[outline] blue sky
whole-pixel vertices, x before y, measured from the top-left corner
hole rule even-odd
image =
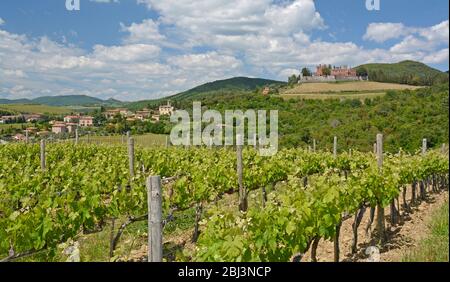
[[[65,0],[2,0],[0,4],[0,98],[23,98],[50,95],[84,94],[104,98],[112,97],[123,100],[152,99],[180,92],[202,83],[241,75],[285,80],[290,74],[298,72],[301,67],[322,63],[353,66],[369,62],[396,62],[407,59],[421,61],[441,70],[448,70],[448,0],[381,0],[381,11],[367,11],[365,0],[278,0],[196,0],[81,0],[81,11],[66,11]]]

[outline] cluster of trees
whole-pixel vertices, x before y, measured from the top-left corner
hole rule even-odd
[[[227,110],[238,109],[256,109],[279,110],[279,126],[280,146],[293,147],[312,145],[313,139],[317,140],[318,148],[331,149],[334,135],[338,137],[340,150],[347,150],[351,148],[366,151],[373,150],[374,139],[377,133],[383,133],[385,137],[386,150],[395,153],[401,148],[407,151],[414,151],[420,148],[422,138],[428,138],[430,147],[440,147],[442,143],[448,143],[449,125],[448,98],[449,100],[448,83],[427,88],[411,91],[392,91],[383,97],[361,100],[357,99],[337,100],[307,100],[295,99],[285,100],[277,96],[263,96],[252,93],[224,94],[202,98],[202,105],[210,109],[215,109],[223,113]]]

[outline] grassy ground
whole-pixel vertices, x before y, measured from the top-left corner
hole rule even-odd
[[[381,92],[389,90],[417,89],[421,87],[407,85],[388,83],[384,83],[365,81],[359,81],[357,82],[329,83],[306,83],[298,85],[291,89],[288,89],[282,93],[282,95],[297,94],[320,93],[331,93],[336,92],[336,94],[343,92],[362,92],[367,91],[372,92]]]
[[[6,129],[10,128],[17,129],[25,128],[33,126],[33,124],[29,123],[24,123],[20,124],[20,123],[18,124],[0,124],[0,130],[2,129]]]
[[[405,262],[449,262],[449,205],[448,200],[443,206],[434,213],[429,224],[429,232],[428,236],[419,242],[418,246],[406,253],[402,260]]]
[[[161,146],[165,146],[166,142],[166,135],[150,134],[141,135],[133,136],[135,143],[135,145],[143,147]],[[80,142],[88,142],[95,144],[108,144],[112,145],[125,144],[126,142],[126,136],[95,136],[87,137],[89,136],[84,136],[80,138]]]
[[[1,109],[18,112],[23,113],[44,114],[68,114],[74,111],[73,110],[73,109],[66,107],[57,107],[42,105],[36,105],[14,104],[10,104],[12,105],[6,104],[8,105],[0,105],[0,109]]]
[[[282,94],[281,97],[285,99],[313,99],[317,100],[334,99],[359,99],[363,100],[367,98],[370,99],[381,96],[383,96],[387,93],[384,91],[380,91],[382,92],[374,92],[352,93],[347,92],[337,93],[316,93],[294,94]]]

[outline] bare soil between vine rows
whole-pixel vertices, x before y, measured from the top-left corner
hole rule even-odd
[[[411,213],[405,213],[402,208],[400,211],[401,216],[398,224],[391,227],[390,220],[390,210],[388,206],[385,210],[386,228],[388,236],[388,241],[380,251],[380,262],[401,262],[406,252],[415,247],[421,239],[425,238],[429,232],[428,224],[434,211],[440,208],[449,198],[448,190],[443,190],[438,193],[427,192],[427,199],[411,206]],[[365,253],[366,249],[371,246],[377,246],[375,239],[365,232],[366,226],[369,220],[370,209],[368,208],[358,229],[358,245],[356,254],[351,254],[351,248],[353,235],[352,226],[354,220],[354,216],[350,217],[342,223],[339,242],[340,246],[340,262],[366,262],[368,257]],[[169,245],[173,247],[167,257],[167,249],[165,250],[168,261],[177,260],[175,252],[184,249],[194,249],[196,245],[190,242],[193,229],[189,229],[182,232],[177,232],[165,240],[166,247]],[[334,245],[333,241],[326,240],[321,239],[317,249],[317,262],[334,262]],[[133,251],[127,261],[146,261],[147,257],[147,245],[142,245],[140,249]],[[311,262],[310,251],[303,257],[302,262]],[[411,188],[408,186],[407,197],[407,203],[410,204],[411,196]],[[372,226],[372,230],[375,228],[376,222],[376,215]]]
[[[439,193],[427,193],[427,200],[419,203],[412,207],[412,212],[404,214],[402,209],[400,210],[401,216],[400,223],[394,226],[390,226],[390,210],[388,206],[385,210],[386,228],[388,235],[388,241],[380,251],[380,262],[401,262],[403,257],[411,248],[415,247],[420,240],[426,237],[429,232],[428,224],[434,211],[440,208],[448,199],[449,195],[447,190]],[[342,224],[339,243],[341,252],[340,261],[349,262],[366,262],[368,257],[365,253],[366,248],[372,246],[376,246],[375,240],[366,234],[365,228],[369,220],[369,210],[368,208],[358,229],[358,245],[357,254],[351,255],[351,249],[353,233],[352,229],[353,217],[344,221]],[[321,240],[317,249],[317,262],[334,262],[334,242]],[[302,258],[305,262],[310,261],[310,251]],[[408,194],[407,201],[410,202],[410,189],[408,189]],[[376,218],[371,228],[375,228]]]

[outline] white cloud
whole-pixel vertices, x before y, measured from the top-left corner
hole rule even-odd
[[[408,59],[434,64],[442,64],[448,60],[448,20],[428,28],[412,28],[399,23],[373,23],[367,29],[364,39],[382,43],[390,39],[398,39],[390,48],[365,48],[352,42],[327,42],[313,37],[314,30],[327,28],[312,0],[275,1],[271,0],[194,0],[137,0],[157,13],[157,18],[121,25],[120,31],[124,33],[121,43],[114,46],[96,45],[90,50],[83,50],[71,45],[58,43],[47,37],[31,38],[0,29],[0,97],[16,98],[32,96],[82,94],[105,98],[111,97],[122,100],[150,99],[177,93],[206,82],[237,76],[267,77],[285,80],[294,73],[298,74],[301,67],[322,63],[337,65],[345,64],[351,66],[373,62],[396,62]]]
[[[147,19],[142,22],[138,24],[133,22],[130,26],[126,26],[121,22],[121,30],[130,34],[125,38],[124,42],[129,43],[154,43],[165,39],[165,36],[161,35],[159,31],[159,23],[154,22],[152,19]]]
[[[245,37],[250,36],[266,35],[277,36],[282,35],[287,36],[315,29],[321,29],[325,27],[324,22],[320,15],[316,10],[313,0],[297,0],[290,2],[285,1],[274,5],[272,0],[255,1],[251,0],[201,0],[197,1],[183,0],[168,0],[164,1],[152,0],[138,0],[138,3],[146,4],[148,8],[155,10],[160,14],[162,23],[176,26],[180,36],[184,37],[188,42],[187,46],[193,46],[212,43],[209,40],[219,37],[230,37],[231,40],[239,36]]]
[[[1,17],[0,20],[0,26],[4,24],[5,22]]]
[[[371,23],[368,27],[364,36],[362,37],[366,40],[371,40],[380,43],[384,42],[391,39],[399,38],[403,37],[412,31],[401,23]]]
[[[430,41],[432,41],[440,43],[447,43],[448,45],[449,39],[449,21],[447,20],[429,28],[422,29],[419,31],[420,35]]]
[[[412,38],[435,44],[446,43],[448,44],[449,38],[449,21],[447,20],[433,26],[425,28],[408,27],[401,23],[372,23],[368,26],[365,34],[362,39],[378,42],[381,43],[391,39],[405,38],[409,41],[413,40]]]
[[[438,64],[449,60],[449,48],[446,48],[441,50],[430,54],[425,56],[423,60],[424,63],[431,64]]]
[[[132,44],[130,45],[118,46],[114,46],[106,47],[108,46],[98,45],[94,46],[94,50],[92,56],[94,58],[106,62],[110,61],[123,62],[130,63],[138,61],[145,61],[152,60],[158,57],[161,50],[158,46],[145,44]]]

